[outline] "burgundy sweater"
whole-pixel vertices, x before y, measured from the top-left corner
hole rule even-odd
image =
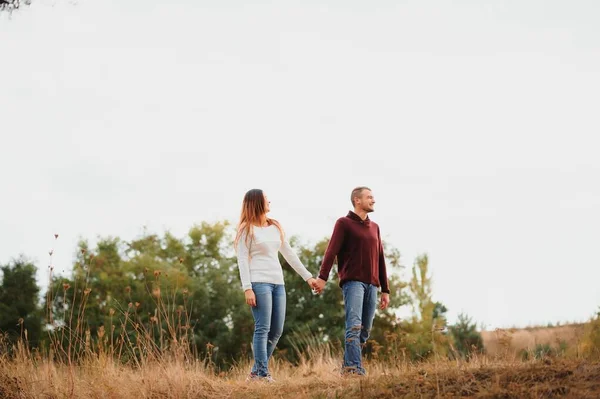
[[[338,273],[341,287],[347,281],[359,281],[381,287],[382,292],[389,293],[389,289],[383,247],[381,240],[379,226],[367,217],[364,221],[356,214],[351,211],[348,215],[337,220],[334,229],[333,233],[324,256],[318,277],[326,281],[337,255]]]

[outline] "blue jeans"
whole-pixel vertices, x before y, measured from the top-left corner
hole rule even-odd
[[[357,281],[347,281],[342,287],[345,311],[345,347],[343,367],[343,373],[352,373],[364,375],[366,372],[362,366],[361,357],[361,349],[368,339],[373,322],[377,305],[377,287],[373,285]]]
[[[268,366],[268,362],[273,353],[277,343],[283,331],[286,307],[286,294],[284,285],[265,283],[252,283],[252,288],[256,297],[256,306],[251,308],[255,323],[253,342],[254,364],[252,368],[252,373],[262,377],[269,376]]]

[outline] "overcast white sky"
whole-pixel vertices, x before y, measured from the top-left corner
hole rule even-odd
[[[434,280],[434,296],[449,308],[450,322],[462,311],[487,328],[585,320],[600,306],[600,185],[599,130],[600,90],[600,3],[596,1],[298,1],[273,2],[176,0],[66,1],[37,0],[9,18],[0,15],[0,264],[22,253],[37,261],[40,283],[46,287],[48,249],[54,246],[56,270],[69,270],[78,239],[110,235],[132,240],[146,226],[152,231],[184,235],[195,222],[236,219],[245,190],[262,187],[272,200],[272,213],[290,233],[310,243],[330,235],[334,221],[349,210],[349,193],[355,185],[370,185],[377,199],[375,219],[387,240],[402,252],[404,265],[411,266],[416,255],[428,252]],[[55,246],[51,234],[61,234]]]

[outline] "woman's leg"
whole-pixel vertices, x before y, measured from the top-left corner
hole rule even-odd
[[[272,309],[270,329],[268,336],[267,347],[267,360],[272,356],[278,341],[282,334],[284,325],[286,308],[286,294],[284,285],[274,285],[272,296]]]
[[[273,285],[264,283],[252,283],[252,287],[256,297],[256,306],[251,308],[255,323],[253,342],[254,364],[252,370],[253,374],[263,377],[268,375],[268,359],[267,344],[269,332],[271,324],[271,318],[273,303],[272,297]]]

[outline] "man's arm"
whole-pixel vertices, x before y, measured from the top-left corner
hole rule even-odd
[[[385,261],[385,257],[383,245],[381,238],[380,232],[378,227],[379,253],[379,279],[382,293],[381,297],[380,306],[381,309],[385,309],[389,304],[389,284],[387,276],[387,270]]]
[[[327,247],[322,263],[318,276],[319,277],[317,281],[318,285],[318,292],[322,291],[329,276],[333,263],[343,244],[345,235],[345,229],[342,220],[338,219],[336,222],[332,235]]]

